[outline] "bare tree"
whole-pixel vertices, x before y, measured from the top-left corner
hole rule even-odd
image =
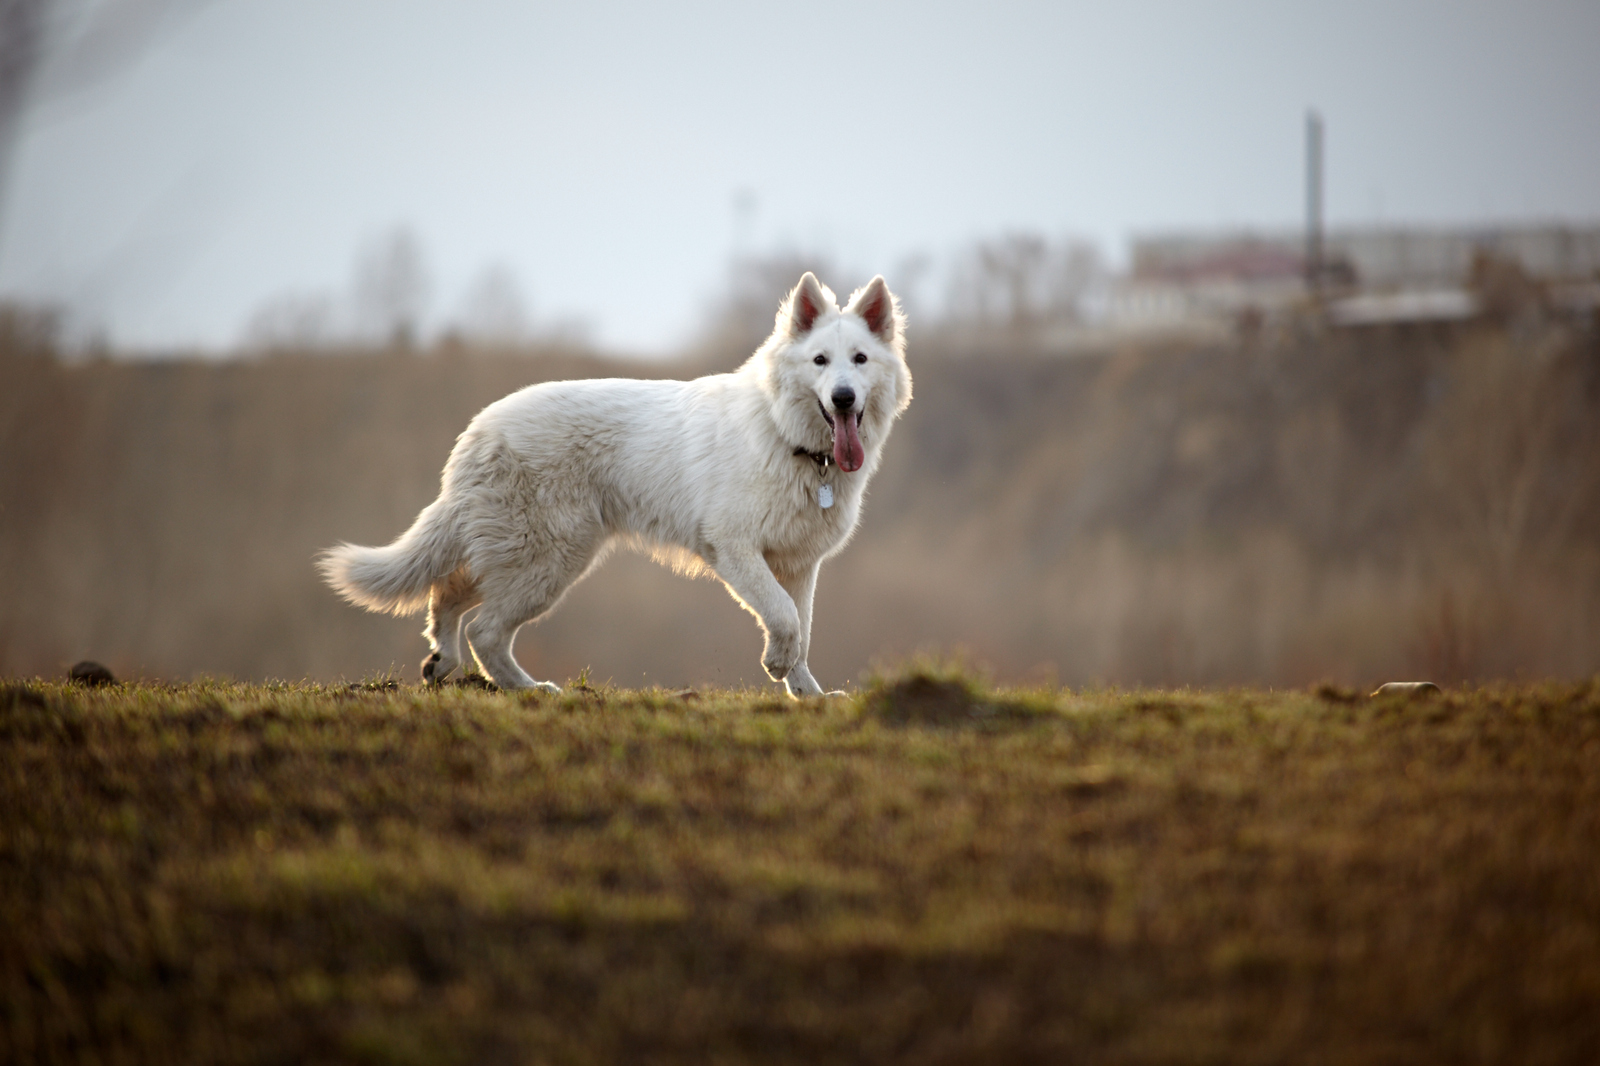
[[[339,334],[339,310],[336,300],[327,293],[306,291],[282,293],[267,300],[251,316],[243,332],[243,347],[260,351],[312,350],[325,349],[337,342]]]
[[[93,88],[137,58],[167,30],[211,0],[0,0],[0,210],[4,207],[14,153],[29,107]]]
[[[808,269],[833,288],[842,300],[852,290],[852,278],[840,273],[826,256],[791,250],[761,255],[736,256],[729,264],[727,288],[711,305],[706,329],[699,346],[703,352],[717,359],[743,359],[771,333],[778,305]]]
[[[1079,322],[1083,315],[1083,302],[1094,282],[1103,274],[1103,266],[1094,245],[1071,239],[1053,242],[1035,233],[1010,233],[995,239],[978,241],[959,256],[950,277],[948,308],[951,319],[981,328],[1003,330],[1021,339],[1030,339],[1046,325]]]
[[[408,228],[399,226],[367,244],[357,255],[352,282],[353,309],[358,332],[367,337],[402,348],[416,346],[433,287],[420,242]]]
[[[29,89],[44,52],[46,19],[52,0],[0,0],[0,204],[3,199],[15,143],[21,126],[22,115]]]
[[[516,345],[527,341],[532,333],[532,318],[515,274],[505,264],[493,264],[481,272],[465,294],[458,317],[457,331],[469,341],[496,346]]]

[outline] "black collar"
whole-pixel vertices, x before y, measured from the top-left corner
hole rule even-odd
[[[797,457],[805,456],[818,465],[819,471],[825,471],[827,467],[833,463],[833,458],[830,452],[823,451],[813,452],[801,446],[796,446],[792,454]]]

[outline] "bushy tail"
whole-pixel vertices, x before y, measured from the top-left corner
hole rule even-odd
[[[410,528],[389,546],[376,548],[343,543],[320,554],[316,564],[325,581],[347,601],[370,610],[405,615],[425,608],[431,586],[451,573],[462,563],[455,536],[453,515],[437,500],[422,511]]]

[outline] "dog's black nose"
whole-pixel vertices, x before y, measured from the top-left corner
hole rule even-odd
[[[841,411],[848,411],[855,403],[855,393],[850,386],[841,384],[834,389],[831,397],[834,407]]]

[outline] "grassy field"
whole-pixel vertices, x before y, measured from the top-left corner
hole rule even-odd
[[[1600,1049],[1600,682],[1453,690],[1431,700],[1369,699],[1347,691],[998,691],[947,668],[924,664],[877,680],[850,700],[793,704],[765,692],[573,690],[558,698],[522,698],[467,688],[148,685],[87,689],[37,681],[0,686],[0,1053],[3,1062],[1215,1062],[1593,1062]]]

